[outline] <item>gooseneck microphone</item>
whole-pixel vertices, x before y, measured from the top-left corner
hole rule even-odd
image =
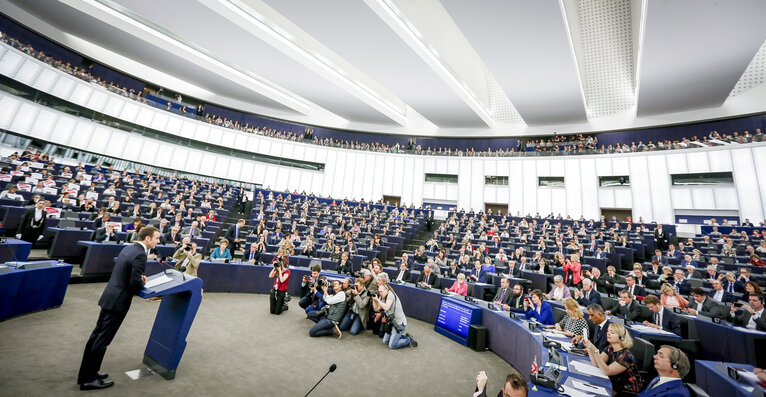
[[[329,368],[328,372],[320,379],[304,397],[306,397],[322,382],[329,373],[333,372],[337,369],[337,365],[336,364],[332,364]]]

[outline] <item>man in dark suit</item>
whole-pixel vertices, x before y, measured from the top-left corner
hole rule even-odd
[[[736,279],[734,272],[727,272],[724,277],[721,281],[724,289],[728,292],[732,294],[737,293],[745,293],[745,281],[740,280]]]
[[[100,389],[112,386],[115,382],[103,380],[109,375],[99,373],[100,368],[107,348],[116,334],[130,307],[133,295],[143,288],[146,278],[143,274],[149,250],[153,249],[160,242],[160,235],[156,228],[148,226],[139,231],[139,242],[124,248],[120,253],[109,281],[98,303],[101,309],[97,323],[85,347],[77,381],[82,390]]]
[[[626,290],[623,290],[619,292],[620,299],[618,308],[612,313],[611,311],[607,311],[606,314],[613,314],[618,315],[624,318],[632,321],[636,321],[640,319],[642,310],[638,302],[634,301],[634,296]]]
[[[720,304],[706,295],[705,291],[699,287],[691,288],[691,295],[693,299],[686,307],[686,312],[692,315],[700,315],[712,318],[726,318],[728,311],[725,306]]]
[[[232,252],[238,250],[240,246],[240,240],[241,242],[240,236],[245,235],[243,234],[247,232],[244,229],[245,223],[245,219],[239,219],[236,224],[229,227],[226,234],[226,239],[232,242]]]
[[[433,273],[430,266],[426,265],[423,270],[418,280],[417,285],[421,287],[428,287],[436,289],[440,289],[440,281],[437,275]]]
[[[578,303],[582,306],[588,307],[592,304],[602,305],[601,294],[593,289],[593,283],[591,279],[585,278],[582,281],[582,289],[575,290],[574,297]]]
[[[663,229],[661,224],[658,224],[654,231],[654,238],[656,246],[661,250],[666,250],[668,246],[668,235]]]
[[[686,280],[686,276],[684,271],[680,269],[676,269],[674,272],[673,286],[678,294],[688,296],[691,288],[691,284]]]
[[[680,261],[683,257],[683,253],[675,248],[674,244],[669,244],[667,252],[667,256],[672,259],[673,258],[674,258]]]
[[[751,329],[762,331],[766,331],[766,316],[764,316],[764,296],[754,294],[749,296],[749,303],[742,306],[742,311],[738,315],[739,308],[732,304],[731,311],[726,318],[735,325]]]
[[[169,232],[165,234],[161,240],[162,240],[162,244],[177,244],[181,242],[182,236],[180,232],[179,231],[179,227],[177,226],[173,226]]]
[[[614,288],[614,284],[621,284],[625,283],[625,279],[621,276],[616,273],[614,266],[607,266],[607,272],[597,279],[598,290],[615,294],[616,292]]]
[[[589,318],[589,333],[591,342],[597,347],[599,351],[603,351],[609,344],[606,337],[608,328],[611,323],[607,318],[602,306],[597,304],[593,304],[587,307]],[[577,335],[572,339],[572,343],[578,343],[583,339],[583,335]]]
[[[500,279],[500,287],[497,291],[492,301],[496,305],[500,306],[507,305],[511,298],[513,294],[510,286],[510,282],[508,278],[504,277]]]
[[[653,313],[653,321],[645,321],[642,323],[646,326],[674,333],[675,334],[681,337],[681,328],[679,320],[673,311],[662,306],[658,297],[654,295],[649,295],[644,300],[644,302]]]
[[[483,267],[482,262],[478,260],[474,262],[474,269],[468,274],[467,281],[473,282],[486,283],[487,278],[487,274]]]
[[[44,200],[40,200],[34,205],[36,206],[27,209],[22,216],[17,231],[17,238],[32,243],[38,241],[44,230],[46,221],[46,215],[45,206],[49,203]]]
[[[407,262],[402,261],[400,264],[400,270],[397,274],[393,279],[396,281],[409,282],[411,278],[411,276],[410,272],[407,268]]]
[[[521,271],[517,268],[516,267],[516,261],[511,260],[507,263],[509,268],[507,274],[509,277],[516,278],[520,278]]]
[[[305,256],[310,258],[316,256],[316,246],[315,246],[313,238],[309,235],[304,241],[303,245],[300,248],[300,255]]]
[[[679,348],[663,345],[657,352],[654,357],[654,365],[659,375],[651,381],[643,392],[638,395],[638,397],[672,396],[681,397],[691,396],[682,379],[689,373],[691,366],[688,357]]]
[[[712,280],[713,289],[708,292],[708,296],[714,300],[720,303],[732,303],[736,301],[736,297],[724,289],[721,280]]]
[[[507,304],[502,307],[504,310],[508,310],[514,312],[522,313],[525,311],[524,306],[524,302],[525,298],[523,286],[519,282],[513,286],[511,296]]]
[[[94,241],[99,242],[118,242],[119,240],[114,230],[113,225],[107,225],[104,227],[96,230],[95,234]]]
[[[627,275],[625,279],[626,285],[626,291],[630,293],[630,295],[637,297],[644,297],[648,294],[643,287],[637,284],[636,285],[635,277],[631,275]]]

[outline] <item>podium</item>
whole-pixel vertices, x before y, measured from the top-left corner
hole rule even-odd
[[[169,278],[166,282],[149,288],[145,288],[137,294],[140,298],[162,297],[156,318],[144,354],[143,363],[168,380],[174,379],[176,371],[186,346],[186,338],[198,309],[201,301],[202,280],[192,276],[186,275],[174,270],[165,271],[148,277],[147,285],[151,285],[152,280]]]

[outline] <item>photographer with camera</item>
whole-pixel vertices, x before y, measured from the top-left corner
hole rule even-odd
[[[340,340],[342,334],[338,325],[343,319],[347,306],[346,299],[346,295],[342,289],[341,281],[337,279],[333,281],[333,287],[331,291],[328,284],[325,279],[319,284],[323,294],[323,299],[326,305],[320,311],[316,312],[310,313],[309,317],[317,323],[310,329],[309,334],[312,337],[316,337],[334,334]]]
[[[383,343],[389,346],[390,349],[397,349],[408,346],[417,347],[417,343],[412,336],[405,332],[406,328],[407,320],[400,301],[398,297],[390,288],[389,284],[379,284],[379,289],[377,294],[372,296],[374,311],[383,311],[380,313],[376,314],[376,322],[378,316],[383,316],[385,331],[383,339]]]
[[[301,288],[301,297],[299,301],[299,306],[304,309],[308,308],[314,300],[314,295],[317,291],[317,282],[320,276],[321,269],[321,265],[313,265],[311,268],[311,275],[305,275],[302,277]]]
[[[282,311],[287,310],[287,306],[285,303],[285,299],[287,292],[287,287],[290,274],[287,257],[280,261],[274,263],[274,267],[270,273],[268,278],[274,278],[275,280],[270,293],[270,313],[280,315]]]
[[[370,301],[370,293],[365,287],[365,281],[361,278],[356,278],[353,288],[348,291],[351,297],[350,306],[342,320],[339,327],[341,331],[346,331],[350,330],[351,335],[356,335],[365,329],[369,317]]]
[[[191,242],[185,241],[182,245],[173,255],[173,259],[177,261],[174,268],[180,271],[195,277],[197,277],[197,271],[203,256],[197,252],[197,246],[196,242]],[[189,239],[187,238],[183,240]]]

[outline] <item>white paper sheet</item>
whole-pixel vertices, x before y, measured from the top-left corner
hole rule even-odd
[[[608,395],[608,394],[605,388],[599,386],[588,384],[573,379],[572,383],[576,388],[582,391],[585,391],[603,395]]]
[[[579,390],[575,388],[563,385],[561,386],[563,389],[565,394],[571,397],[594,397],[594,395]]]
[[[155,287],[168,282],[172,281],[173,279],[164,274],[159,277],[152,279],[145,283],[144,287],[147,289],[152,289]]]
[[[632,328],[643,333],[651,333],[665,335],[676,335],[671,332],[642,325],[643,324],[638,324],[634,323],[631,327]]]
[[[588,363],[580,361],[573,360],[568,363],[570,367],[576,370],[580,374],[596,376],[602,378],[608,378],[599,368]]]

